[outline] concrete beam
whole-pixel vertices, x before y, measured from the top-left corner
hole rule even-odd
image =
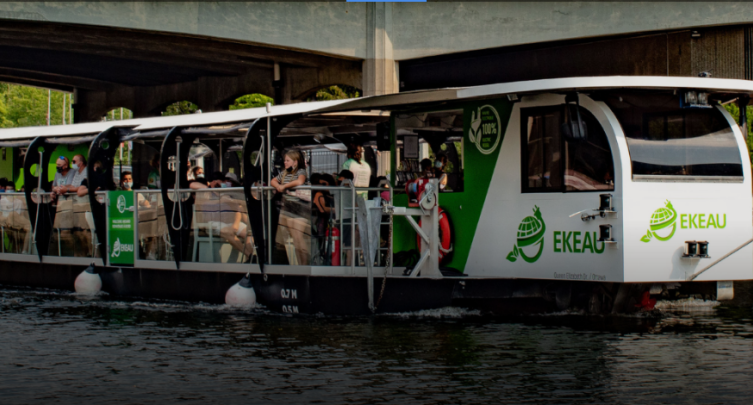
[[[367,3],[367,56],[363,64],[363,83],[362,88],[365,96],[381,95],[399,92],[396,64],[394,57],[393,44],[391,38],[393,34],[393,3]]]

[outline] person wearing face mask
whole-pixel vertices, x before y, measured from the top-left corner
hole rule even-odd
[[[64,194],[68,188],[67,186],[71,184],[75,175],[74,171],[70,169],[70,163],[68,158],[64,156],[60,156],[56,161],[56,171],[52,185],[52,197],[54,200],[57,195]]]
[[[120,189],[123,191],[133,191],[133,187],[134,185],[132,173],[128,171],[122,173],[120,185]],[[137,195],[139,206],[144,207],[150,207],[149,201],[145,198],[143,194],[139,193]]]

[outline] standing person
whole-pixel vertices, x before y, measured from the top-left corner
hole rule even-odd
[[[368,163],[363,160],[363,147],[354,143],[350,143],[348,146],[348,150],[347,154],[348,158],[343,164],[342,169],[350,171],[353,175],[353,185],[356,187],[367,187],[370,185],[371,173],[372,173],[371,168]],[[360,191],[357,193],[365,199],[367,199],[368,191]]]
[[[75,175],[74,171],[70,170],[70,166],[69,159],[64,156],[60,156],[56,161],[56,173],[53,180],[52,187],[52,198],[55,199],[57,195],[64,194],[67,190],[67,186],[71,184]]]
[[[307,176],[305,169],[305,162],[301,153],[297,151],[291,150],[285,153],[284,164],[285,170],[272,179],[271,184],[277,191],[278,193],[282,193],[288,189],[305,184]]]
[[[160,165],[159,167],[160,156],[157,152],[150,161],[150,167],[152,168],[148,175],[147,186],[150,189],[160,189],[160,175],[159,171]]]
[[[281,195],[291,188],[305,184],[307,177],[305,169],[305,162],[303,156],[299,151],[289,150],[284,154],[284,170],[271,180],[271,184],[278,193],[277,202],[274,206],[277,212],[273,217],[278,222],[272,225],[272,229],[276,229],[276,234],[273,238],[277,246],[276,251],[286,253],[279,256],[277,263],[286,256],[289,264],[308,265],[310,256],[310,207],[307,202],[304,206],[298,198],[286,195]],[[288,240],[292,238],[295,253],[294,255]]]

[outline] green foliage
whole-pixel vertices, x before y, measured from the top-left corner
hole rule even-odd
[[[47,119],[48,93],[50,97],[50,125],[59,125],[63,123],[63,104],[65,100],[65,117],[66,123],[70,123],[70,111],[69,104],[72,98],[68,93],[47,90],[38,88],[5,83],[0,83],[0,127],[5,128],[15,127],[38,126],[47,125]]]
[[[248,94],[237,98],[233,104],[229,106],[229,110],[233,110],[246,109],[251,108],[264,107],[268,102],[274,105],[274,101],[271,97],[258,93]]]
[[[751,162],[753,162],[753,105],[746,106],[747,129],[748,133],[746,135],[746,142],[748,149]],[[735,122],[739,122],[739,114],[740,114],[738,105],[735,103],[730,103],[723,106],[734,118]]]
[[[133,113],[131,110],[124,108],[116,108],[106,113],[104,117],[106,121],[121,120],[125,120],[133,118]]]
[[[189,101],[180,101],[172,104],[167,107],[165,111],[160,115],[165,116],[172,116],[190,114],[195,113],[199,109],[197,105]]]
[[[333,100],[355,98],[360,97],[361,93],[360,89],[351,86],[343,85],[336,85],[334,86],[330,86],[319,90],[316,94],[314,100],[318,101]]]

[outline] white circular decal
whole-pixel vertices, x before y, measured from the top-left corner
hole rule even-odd
[[[469,133],[469,138],[471,142],[475,144],[479,151],[483,154],[490,154],[495,151],[499,144],[501,139],[501,124],[499,115],[495,108],[490,105],[485,105],[472,112],[471,123]]]

